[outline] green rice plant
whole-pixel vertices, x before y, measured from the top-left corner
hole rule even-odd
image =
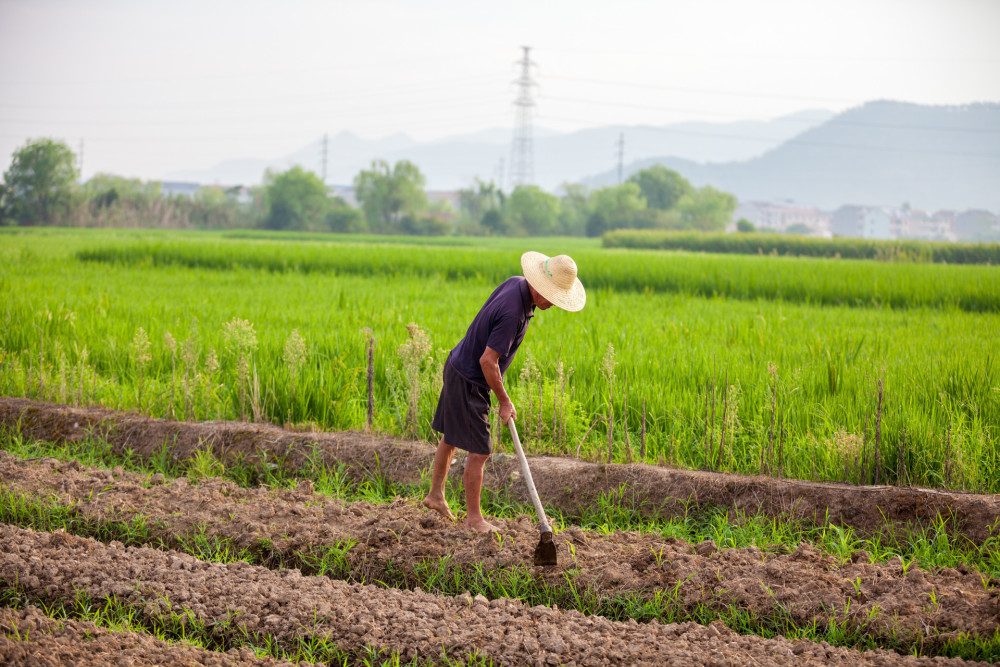
[[[138,327],[132,340],[131,346],[132,358],[132,362],[135,368],[136,378],[137,398],[139,410],[142,411],[145,380],[145,373],[149,363],[152,359],[150,351],[150,343],[147,335],[145,331],[142,327]]]

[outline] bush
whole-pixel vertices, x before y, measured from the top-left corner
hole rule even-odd
[[[963,264],[1000,264],[1000,243],[962,243],[901,240],[881,240],[846,238],[825,239],[775,234],[742,234],[678,232],[655,230],[622,230],[606,232],[603,237],[603,246],[609,248],[622,248],[676,250],[740,254],[773,254],[812,257]]]

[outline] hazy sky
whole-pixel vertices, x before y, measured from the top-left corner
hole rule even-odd
[[[172,170],[206,168],[226,158],[276,158],[290,153],[324,135],[348,131],[370,138],[402,132],[421,140],[513,124],[514,80],[522,44],[532,46],[539,126],[565,131],[600,125],[664,124],[681,120],[722,121],[771,118],[801,109],[841,110],[875,98],[933,104],[1000,101],[1000,8],[998,0],[618,0],[507,0],[500,2],[401,0],[255,2],[246,0],[0,0],[0,166],[6,171],[12,152],[30,137],[61,137],[76,150],[84,139],[84,176],[100,171],[157,179]]]

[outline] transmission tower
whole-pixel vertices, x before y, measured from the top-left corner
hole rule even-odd
[[[530,47],[523,47],[523,57],[518,63],[521,67],[520,77],[514,81],[518,88],[518,95],[515,101],[516,112],[513,141],[511,153],[510,180],[511,187],[530,184],[534,181],[533,158],[533,142],[532,117],[535,104],[532,98],[532,89],[536,84],[531,77],[531,67],[536,64],[529,59]]]

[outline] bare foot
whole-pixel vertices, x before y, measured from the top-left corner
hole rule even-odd
[[[481,517],[477,519],[471,519],[467,517],[462,523],[464,527],[470,530],[486,533],[487,532],[499,532],[498,528]]]
[[[456,521],[455,517],[451,512],[446,500],[443,498],[433,498],[429,495],[422,500],[422,505],[427,508],[436,511],[450,521]]]

